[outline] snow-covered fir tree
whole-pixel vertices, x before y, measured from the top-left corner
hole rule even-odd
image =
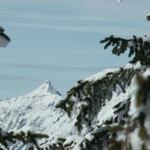
[[[52,87],[51,82],[47,81],[34,91],[24,96],[0,101],[0,117],[1,115],[0,125],[7,129],[7,133],[4,129],[0,129],[0,148],[3,149],[26,150],[30,149],[59,150],[149,150],[150,148],[150,83],[150,39],[148,35],[143,37],[133,36],[128,39],[111,35],[100,42],[105,44],[104,48],[106,49],[110,46],[112,46],[112,53],[118,55],[118,56],[122,54],[127,50],[131,59],[130,63],[123,67],[115,69],[108,69],[79,81],[76,86],[72,87],[68,92],[66,98],[62,100],[60,93]],[[10,41],[4,33],[4,29],[1,27],[1,37],[5,42],[4,47]],[[40,131],[40,135],[38,132],[26,131],[30,128]],[[149,21],[150,16],[146,17]]]

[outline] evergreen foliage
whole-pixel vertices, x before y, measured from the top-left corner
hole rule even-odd
[[[116,149],[123,150],[132,150],[132,145],[128,139],[132,133],[136,130],[138,130],[138,135],[141,140],[142,144],[143,143],[139,149],[143,150],[147,150],[147,141],[149,141],[150,140],[150,136],[146,127],[145,126],[145,121],[146,119],[150,114],[146,114],[149,113],[145,111],[146,107],[148,104],[150,92],[150,77],[149,75],[146,79],[142,74],[137,73],[136,76],[136,80],[138,87],[138,89],[136,93],[135,101],[138,112],[139,113],[136,118],[132,118],[128,117],[128,122],[125,127],[122,125],[118,125],[111,127],[109,125],[109,131],[111,135],[115,135],[116,136],[112,136],[112,139],[108,149],[112,150]],[[124,53],[128,50],[129,52],[128,57],[132,57],[130,63],[135,64],[138,62],[147,68],[150,64],[150,40],[146,37],[140,37],[134,36],[130,39],[126,39],[118,37],[114,37],[112,34],[111,36],[107,37],[103,40],[100,41],[100,43],[105,43],[104,48],[105,49],[106,49],[111,46],[113,47],[112,49],[112,53],[118,56]],[[125,140],[124,141],[120,140],[119,139],[118,141],[116,137],[120,135],[120,133],[125,136]],[[150,20],[150,14],[148,17],[147,15],[147,20]],[[120,132],[120,127],[122,131]]]
[[[4,148],[9,150],[10,142],[12,146],[14,144],[17,142],[20,142],[25,145],[28,145],[29,147],[29,149],[35,149],[39,150],[41,149],[39,145],[38,144],[38,140],[40,140],[44,138],[48,138],[49,136],[45,134],[37,133],[36,133],[29,131],[26,133],[22,131],[18,133],[10,132],[3,131],[0,127],[0,148],[4,149],[2,148]]]
[[[106,102],[106,98],[109,102],[112,97],[112,92],[116,90],[118,85],[120,88],[122,93],[126,93],[126,89],[130,84],[132,79],[136,74],[136,79],[138,86],[138,88],[135,99],[136,99],[136,106],[138,113],[136,117],[134,118],[128,114],[130,105],[131,98],[127,99],[126,104],[122,102],[118,103],[114,108],[115,109],[114,114],[115,118],[111,118],[102,124],[103,126],[97,126],[97,131],[94,133],[91,132],[93,137],[90,142],[86,137],[79,146],[83,150],[94,150],[98,148],[103,149],[104,145],[107,145],[108,150],[132,150],[133,148],[131,139],[129,138],[131,134],[133,134],[135,130],[138,130],[138,137],[142,142],[140,149],[143,150],[147,150],[147,141],[150,140],[150,136],[147,129],[145,125],[145,121],[148,115],[146,111],[143,111],[147,104],[148,104],[150,92],[150,77],[145,78],[142,74],[137,74],[137,71],[132,69],[124,69],[120,68],[120,70],[115,72],[111,72],[101,79],[95,82],[79,81],[79,85],[77,87],[73,87],[69,92],[65,100],[60,102],[56,107],[63,109],[67,113],[69,117],[73,117],[72,116],[73,109],[76,104],[72,97],[76,97],[77,103],[81,103],[78,114],[76,116],[76,121],[74,125],[78,130],[80,132],[84,125],[91,127],[91,123],[95,118],[91,114],[97,115],[102,108]],[[141,37],[134,36],[130,39],[126,39],[118,37],[112,35],[99,42],[105,43],[104,49],[106,49],[110,46],[113,46],[112,53],[118,56],[122,54],[127,50],[129,50],[129,57],[133,57],[130,63],[136,64],[135,63],[139,62],[143,65],[147,66],[150,65],[150,42],[145,40]],[[49,137],[44,134],[37,133],[33,133],[29,131],[26,133],[22,131],[18,133],[10,132],[11,133],[5,132],[0,128],[0,148],[9,149],[8,144],[14,144],[18,141],[25,145],[29,145],[29,150],[33,150],[35,149],[39,150],[43,149],[38,144],[38,139],[47,138]],[[71,143],[64,144],[66,140],[65,138],[58,138],[57,141],[48,147],[45,147],[45,149],[60,150],[69,150],[74,141],[69,142]],[[128,120],[123,120],[123,116],[119,121],[117,114],[122,113],[126,106],[129,109],[122,115]],[[118,140],[118,138],[121,134],[124,138]],[[146,18],[150,21],[150,15]],[[104,144],[105,140],[107,142]],[[98,147],[94,149],[95,146]]]
[[[144,41],[142,37],[138,37],[134,36],[133,37],[132,39],[126,39],[118,37],[114,37],[112,34],[111,36],[107,37],[103,40],[100,41],[100,43],[105,43],[104,49],[106,49],[110,46],[112,46],[113,47],[112,52],[114,54],[118,56],[124,53],[125,53],[126,50],[129,50],[128,58],[129,57],[133,56],[132,61],[131,59],[130,63],[134,64],[138,62],[140,62],[142,66],[143,65],[150,65],[150,42],[148,41]]]

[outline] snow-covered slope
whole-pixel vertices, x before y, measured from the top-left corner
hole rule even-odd
[[[132,147],[135,150],[141,150],[141,147],[144,147],[148,146],[150,133],[148,129],[150,117],[147,117],[144,127],[144,120],[139,118],[139,114],[144,113],[148,116],[149,106],[145,107],[140,103],[142,105],[137,108],[135,105],[136,98],[141,100],[150,90],[149,86],[150,82],[148,76],[150,76],[149,68],[138,65],[133,66],[129,64],[123,68],[105,70],[102,72],[94,75],[83,80],[78,81],[78,85],[69,90],[65,99],[61,100],[60,94],[52,86],[50,82],[46,82],[34,91],[24,96],[16,98],[0,101],[0,127],[8,131],[13,130],[17,131],[22,130],[27,131],[29,130],[37,132],[45,133],[49,135],[49,139],[39,141],[40,147],[52,150],[109,150],[125,150]],[[140,90],[141,95],[137,98],[136,97],[137,90]],[[135,76],[140,73],[139,80],[136,81]],[[13,146],[13,149],[20,150],[17,145]],[[138,137],[139,133],[144,137],[144,140]],[[142,127],[140,122],[140,120],[142,120]],[[136,141],[139,141],[137,146]],[[145,140],[145,134],[147,138]],[[27,150],[27,147],[23,148]],[[136,86],[137,81],[139,82]]]
[[[16,97],[18,98],[5,99],[0,101],[0,127],[8,131],[13,130],[36,130],[39,132],[43,132],[47,133],[49,127],[52,123],[56,121],[61,113],[61,110],[56,110],[55,107],[58,102],[62,99],[58,91],[55,90],[52,85],[50,81],[47,81],[44,83],[39,87],[30,93],[24,96]]]
[[[13,132],[17,132],[21,131],[26,132],[31,131],[37,133],[43,133],[49,135],[50,135],[48,140],[46,140],[47,142],[46,146],[57,142],[57,139],[61,137],[68,137],[75,138],[74,134],[78,132],[76,128],[74,128],[74,121],[68,117],[67,113],[65,113],[63,109],[59,109],[55,107],[62,101],[62,99],[59,92],[54,89],[50,81],[46,81],[40,86],[36,89],[31,92],[31,93],[15,98],[8,99],[4,99],[0,101],[0,128],[8,132],[14,131]],[[13,150],[14,146],[16,150],[20,150],[20,143],[18,144],[12,145],[10,146]],[[42,141],[42,143],[46,143],[44,142]],[[29,148],[24,148],[27,149]]]

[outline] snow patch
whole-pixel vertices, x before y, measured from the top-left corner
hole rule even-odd
[[[107,69],[103,71],[93,75],[84,79],[83,82],[89,81],[90,82],[94,82],[101,79],[107,75],[107,74],[112,72],[113,73],[118,71],[120,69]]]

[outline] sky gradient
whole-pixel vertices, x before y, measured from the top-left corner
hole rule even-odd
[[[149,12],[150,1],[144,0],[125,0],[121,3],[118,4],[115,0],[82,0],[78,1],[72,0],[25,0],[27,1],[19,0],[6,0],[4,1],[0,0],[0,25],[6,29],[6,33],[10,36],[12,40],[8,47],[0,49],[0,98],[7,97],[13,97],[25,94],[29,92],[47,80],[51,80],[55,88],[65,95],[66,91],[74,85],[76,84],[76,81],[98,72],[106,68],[122,66],[128,62],[127,56],[116,57],[112,55],[110,51],[103,51],[103,45],[99,45],[99,41],[105,37],[111,34],[118,36],[129,37],[132,35],[137,35],[142,36],[147,34],[150,24],[146,21],[145,17]]]

